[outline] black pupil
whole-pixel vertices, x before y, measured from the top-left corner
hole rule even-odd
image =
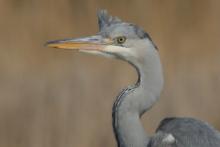
[[[124,38],[120,37],[119,40],[120,43],[123,43],[124,42]]]

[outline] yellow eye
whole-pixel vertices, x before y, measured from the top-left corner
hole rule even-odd
[[[117,44],[122,44],[126,41],[126,37],[125,36],[121,36],[116,38]]]

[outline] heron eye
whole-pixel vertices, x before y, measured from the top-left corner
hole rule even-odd
[[[121,36],[116,38],[116,43],[118,44],[122,44],[126,41],[126,37],[125,36]]]

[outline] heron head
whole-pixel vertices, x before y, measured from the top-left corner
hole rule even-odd
[[[95,35],[87,37],[68,39],[59,40],[53,41],[49,41],[47,44],[48,47],[67,49],[74,49],[79,51],[103,56],[113,58],[117,58],[131,62],[135,62],[138,60],[148,52],[153,51],[155,52],[157,48],[152,41],[149,35],[141,28],[134,24],[124,22],[117,17],[109,16],[106,10],[102,10],[98,12],[98,16],[99,32]]]

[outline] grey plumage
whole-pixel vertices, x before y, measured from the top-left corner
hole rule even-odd
[[[113,30],[114,30],[114,29],[116,25],[118,29],[119,27],[122,31],[125,30],[125,32],[124,33],[132,31],[135,32],[132,34],[136,34],[140,39],[146,38],[146,37],[150,38],[150,36],[141,28],[134,24],[130,23],[122,22],[118,17],[114,17],[109,15],[108,14],[106,10],[100,10],[97,15],[98,17],[98,21],[100,33],[104,33],[109,34],[110,32],[108,31]],[[123,28],[129,29],[131,31],[127,31]]]
[[[97,13],[98,19],[98,23],[100,31],[101,30],[105,28],[105,27],[110,25],[113,24],[120,23],[121,21],[118,17],[114,17],[109,15],[108,14],[106,10],[101,10]]]
[[[120,146],[124,146],[121,144],[125,144],[123,142],[123,139],[119,138],[122,136],[120,134],[119,136],[118,128],[118,124],[117,120],[118,120],[117,116],[118,118],[117,113],[118,109],[122,103],[122,102],[126,95],[137,87],[139,82],[136,82],[138,83],[133,86],[130,86],[122,90],[117,97],[113,105],[112,112],[112,119],[113,117],[112,121],[113,129],[115,133],[115,137],[117,141],[119,147]]]
[[[157,130],[156,129],[156,134],[152,137],[148,147],[158,147],[165,146],[161,144],[166,144],[167,146],[174,147],[219,147],[220,145],[220,137],[219,132],[218,132],[211,126],[207,123],[193,118],[165,118],[160,124]],[[163,136],[161,139],[161,134],[171,134],[175,137],[175,142],[169,143],[171,144],[162,143]]]
[[[155,135],[151,137],[147,146],[148,147],[220,147],[220,137],[217,131],[208,124],[204,122],[191,118],[167,118],[162,121],[157,130]],[[118,18],[113,17],[108,15],[106,11],[101,11],[98,15],[99,23],[101,34],[105,34],[106,37],[113,32],[114,28],[119,32],[124,30],[123,35],[124,35],[136,38],[137,37],[140,39],[147,38],[152,41],[151,37],[141,28],[136,25],[124,22],[123,22]],[[134,86],[131,86],[123,90],[118,96],[113,106],[113,126],[117,142],[119,147],[127,147],[122,136],[118,130],[120,129],[118,125],[118,121],[119,117],[116,113],[123,101],[129,93],[131,93],[140,85],[138,81]],[[167,140],[163,141],[168,135],[172,135],[176,141],[172,141]],[[122,27],[125,29],[116,29]],[[157,49],[153,42],[152,43],[156,49]],[[112,27],[113,29],[107,30]],[[107,27],[104,29],[102,28]]]
[[[138,37],[140,39],[148,38],[153,44],[156,50],[157,49],[158,49],[156,45],[153,42],[153,41],[148,33],[146,32],[140,27],[134,24],[121,21],[122,20],[117,17],[109,16],[106,10],[100,10],[97,14],[98,18],[99,30],[100,30],[99,34],[101,34],[103,36],[108,37],[111,33],[112,30],[116,30],[114,29],[117,28],[119,29],[115,31],[118,32],[118,30],[123,31],[125,32],[120,33],[124,35],[126,34],[128,36],[129,34],[127,33],[131,33],[130,37]]]
[[[116,58],[127,62],[135,68],[138,74],[138,79],[136,83],[124,89],[118,96],[112,108],[112,115],[113,119],[112,123],[118,147],[220,147],[220,137],[219,132],[212,127],[207,123],[191,118],[168,118],[163,120],[156,131],[156,133],[151,138],[144,129],[140,120],[141,116],[147,111],[151,109],[154,104],[156,103],[160,96],[161,91],[163,87],[163,74],[158,51],[149,35],[141,28],[134,24],[124,22],[117,17],[109,16],[106,10],[101,10],[98,14],[99,31],[96,35],[84,38],[68,39],[57,41],[48,42],[47,45],[50,47],[72,49],[76,49],[82,52],[105,56],[105,57]]]

